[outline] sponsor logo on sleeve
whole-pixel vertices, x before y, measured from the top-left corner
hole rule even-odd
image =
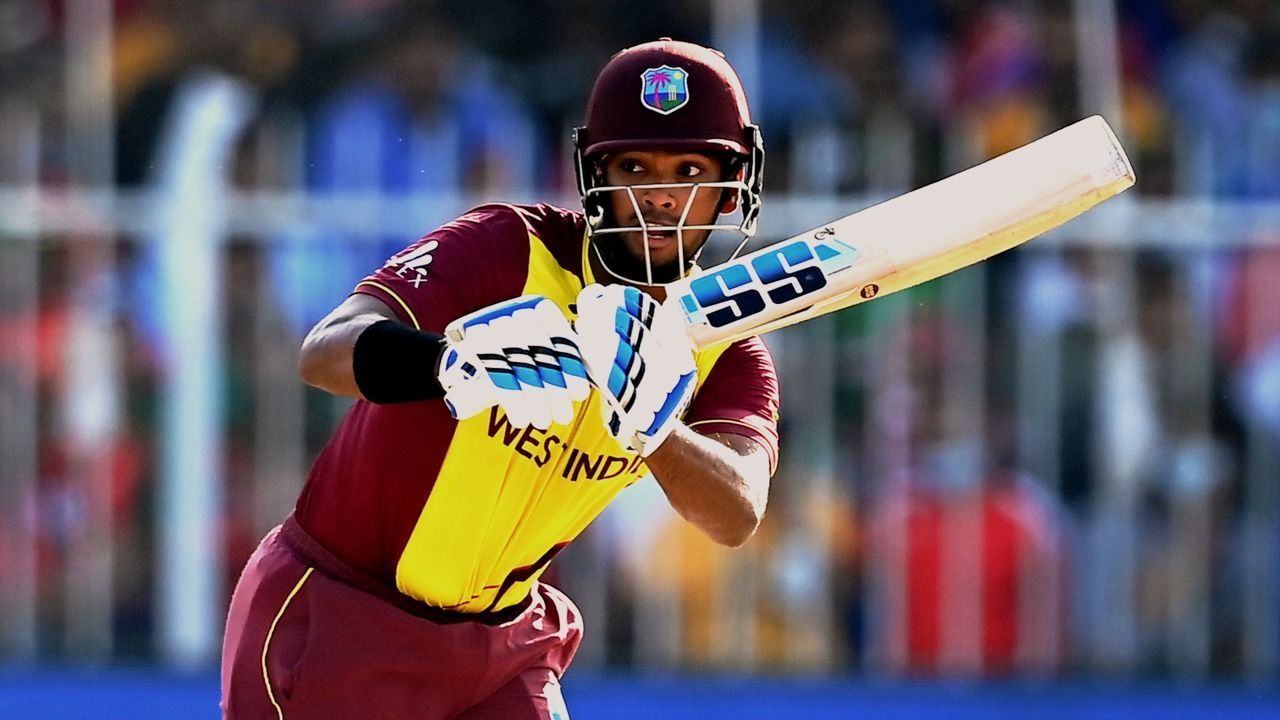
[[[431,264],[433,257],[431,253],[439,246],[438,241],[432,240],[418,246],[406,250],[392,257],[387,264],[398,277],[406,279],[416,288],[428,279],[427,266]]]

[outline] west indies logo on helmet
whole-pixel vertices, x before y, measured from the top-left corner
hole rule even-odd
[[[604,269],[618,278],[638,284],[658,285],[674,281],[686,275],[705,247],[711,230],[739,232],[741,239],[726,260],[737,255],[754,234],[761,201],[764,150],[759,127],[752,123],[742,83],[722,53],[696,44],[665,38],[622,50],[611,58],[597,77],[588,100],[585,125],[574,130],[575,162],[579,192],[586,213],[590,246]],[[611,155],[635,151],[695,153],[721,158],[725,176],[709,181],[614,185],[606,184],[605,161]],[[646,220],[645,194],[664,190],[688,194],[677,222]],[[740,211],[740,219],[713,217],[703,225],[687,222],[696,198],[705,193],[720,193],[719,215]],[[650,239],[674,233],[678,256],[674,263],[656,265],[650,256]],[[613,194],[621,194],[634,212],[635,224],[620,225],[612,204]],[[626,234],[642,235],[643,258],[630,254],[622,241]]]
[[[656,68],[648,68],[642,75],[642,90],[641,94],[642,104],[654,111],[664,115],[668,115],[685,106],[689,100],[687,80],[688,74],[684,69],[663,65]]]

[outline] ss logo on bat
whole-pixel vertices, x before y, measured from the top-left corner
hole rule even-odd
[[[692,299],[703,313],[708,324],[718,328],[762,312],[767,306],[786,303],[825,287],[828,281],[818,258],[809,244],[803,241],[795,241],[754,257],[749,264],[733,263],[695,279],[690,285]],[[686,295],[683,300],[687,310],[696,310],[690,307],[690,297]]]

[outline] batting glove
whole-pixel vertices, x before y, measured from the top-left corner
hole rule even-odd
[[[455,320],[444,330],[448,344],[441,357],[438,378],[446,392],[445,401],[454,418],[465,419],[495,405],[502,409],[513,427],[549,428],[552,423],[569,424],[575,416],[574,403],[584,400],[590,392],[590,383],[568,320],[553,302],[542,296],[529,295],[490,306]]]
[[[575,325],[583,360],[592,381],[600,390],[606,401],[601,405],[606,426],[620,444],[646,457],[659,447],[679,421],[693,394],[696,383],[695,348],[685,332],[682,314],[675,305],[660,303],[634,287],[619,285],[593,285],[583,288],[577,299],[578,316]]]

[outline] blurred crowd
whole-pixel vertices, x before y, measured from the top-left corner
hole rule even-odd
[[[738,662],[726,616],[749,623],[759,666],[869,666],[905,672],[1239,671],[1246,662],[1243,580],[1249,573],[1250,508],[1276,521],[1278,466],[1265,463],[1280,433],[1280,228],[1271,237],[1223,239],[1223,249],[1074,250],[992,262],[977,291],[935,284],[840,319],[835,338],[835,487],[813,492],[811,457],[784,462],[761,536],[737,556],[714,549],[640,491],[619,502],[643,520],[611,514],[581,552],[607,555],[608,577],[571,571],[592,563],[569,555],[558,577],[577,595],[600,583],[611,611],[603,663],[630,664],[643,655],[646,592],[681,607],[677,663],[721,668]],[[711,44],[716,3],[655,0],[643,3],[423,0],[115,0],[111,52],[112,182],[121,189],[200,193],[205,188],[369,195],[572,201],[569,142],[595,71],[619,48],[665,35]],[[1085,108],[1077,5],[1069,0],[796,0],[760,4],[759,60],[750,101],[766,138],[766,195],[898,194],[1036,138],[1099,108]],[[0,305],[0,330],[34,321],[38,343],[0,353],[0,373],[33,370],[39,391],[37,495],[31,502],[46,653],[57,656],[79,526],[104,507],[117,549],[113,584],[116,655],[149,655],[153,623],[157,404],[167,361],[164,312],[173,291],[157,279],[165,261],[157,244],[116,236],[110,273],[76,258],[102,237],[66,236],[42,245],[36,306]],[[1271,0],[1118,0],[1120,111],[1141,197],[1280,202],[1280,6]],[[273,367],[290,383],[294,342],[362,277],[412,238],[355,239],[320,225],[231,239],[226,270],[226,568],[236,573],[261,533],[264,405],[277,389],[262,378]],[[0,184],[80,185],[67,126],[65,23],[76,0],[0,0],[0,137],[36,139],[30,163],[0,162]],[[66,404],[76,319],[86,303],[104,308],[120,337],[122,427],[85,459],[56,409]],[[341,406],[309,393],[303,401],[305,461],[314,455]],[[834,608],[828,624],[806,633],[802,619],[817,606]],[[17,119],[35,113],[39,132],[23,136]],[[795,432],[797,407],[784,405],[784,432]]]

